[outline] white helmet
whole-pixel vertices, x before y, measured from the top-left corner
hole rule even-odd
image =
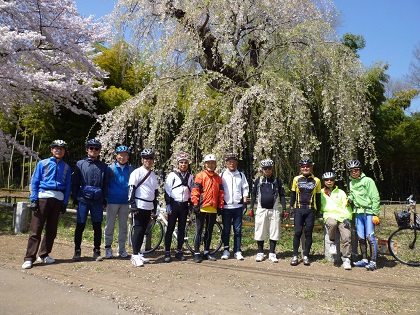
[[[204,162],[211,161],[215,161],[216,163],[216,159],[215,155],[211,154],[207,154],[204,158]]]

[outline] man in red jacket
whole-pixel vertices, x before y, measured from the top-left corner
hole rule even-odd
[[[218,214],[220,214],[224,205],[224,196],[223,183],[221,177],[215,172],[216,164],[216,158],[213,154],[209,154],[204,157],[204,170],[196,175],[191,194],[191,201],[193,205],[193,209],[196,216],[196,232],[194,246],[195,250],[194,259],[195,263],[200,263],[203,259],[213,261],[217,260],[212,256],[210,255],[209,250],[214,225]],[[200,251],[201,237],[204,227],[206,225],[206,232],[204,236],[204,252],[202,257]]]

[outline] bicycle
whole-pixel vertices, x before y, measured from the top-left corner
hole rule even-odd
[[[151,218],[145,233],[144,249],[140,252],[143,254],[148,254],[153,252],[158,249],[161,244],[165,234],[166,228],[168,225],[167,217],[163,214],[166,212],[161,206],[159,206],[154,217]],[[194,254],[194,244],[196,229],[195,216],[190,216],[186,224],[184,242],[186,246],[191,253]],[[222,243],[221,234],[222,236],[222,228],[219,222],[216,221],[212,235],[212,240],[210,248],[210,253],[213,254],[220,250]],[[133,216],[131,219],[129,230],[129,244],[132,245],[132,237],[134,232],[133,225],[134,227]],[[176,225],[173,235],[174,242],[177,243],[178,233],[178,228]],[[202,247],[206,236],[206,231],[203,231],[202,240]],[[163,245],[161,250],[164,250]]]
[[[416,202],[411,194],[407,199],[406,209],[394,213],[399,228],[391,234],[388,239],[388,247],[391,254],[395,259],[402,263],[412,266],[420,266],[420,218],[417,214],[415,208]],[[411,214],[413,214],[413,222],[411,222]]]

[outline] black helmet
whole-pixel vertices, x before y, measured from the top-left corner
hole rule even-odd
[[[68,146],[66,142],[62,140],[55,140],[50,144],[50,148],[57,147],[61,147],[65,149],[66,151]]]
[[[230,154],[226,154],[225,157],[225,161],[232,160],[230,159],[238,161],[238,155],[234,153],[228,153]]]
[[[89,139],[86,144],[86,147],[92,147],[90,146],[96,147],[100,149],[102,148],[102,146],[99,140],[95,139]]]
[[[141,158],[146,159],[154,159],[155,155],[155,152],[151,149],[144,149],[141,153]]]
[[[115,151],[115,153],[126,152],[129,154],[131,153],[130,148],[126,146],[122,145],[120,146],[118,146]]]
[[[301,159],[299,162],[300,165],[314,165],[313,161],[309,158],[303,158],[305,159]]]
[[[348,161],[346,164],[347,169],[351,170],[352,169],[357,168],[361,168],[361,166],[362,166],[360,161],[356,159],[355,159]]]
[[[323,181],[325,179],[335,179],[336,177],[335,173],[333,172],[327,172],[323,174],[322,177]]]

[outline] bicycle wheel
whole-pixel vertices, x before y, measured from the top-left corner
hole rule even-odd
[[[142,254],[147,254],[152,252],[156,250],[160,245],[162,241],[164,234],[164,230],[161,221],[157,220],[156,220],[151,228],[148,228],[146,232],[143,244],[144,250],[142,250]]]
[[[216,221],[213,229],[212,238],[209,251],[212,255],[219,251],[222,246],[222,241],[221,237],[222,233],[222,228],[219,222]],[[193,255],[195,253],[194,246],[195,237],[196,233],[196,228],[195,219],[189,221],[186,228],[185,235],[185,243],[187,247]],[[204,248],[204,238],[205,232],[204,230],[201,238],[200,251],[203,252]]]
[[[420,266],[420,230],[418,229],[414,230],[414,227],[406,227],[397,230],[393,232],[390,236],[388,240],[388,247],[391,254],[394,258],[402,263],[406,264],[410,266]]]

